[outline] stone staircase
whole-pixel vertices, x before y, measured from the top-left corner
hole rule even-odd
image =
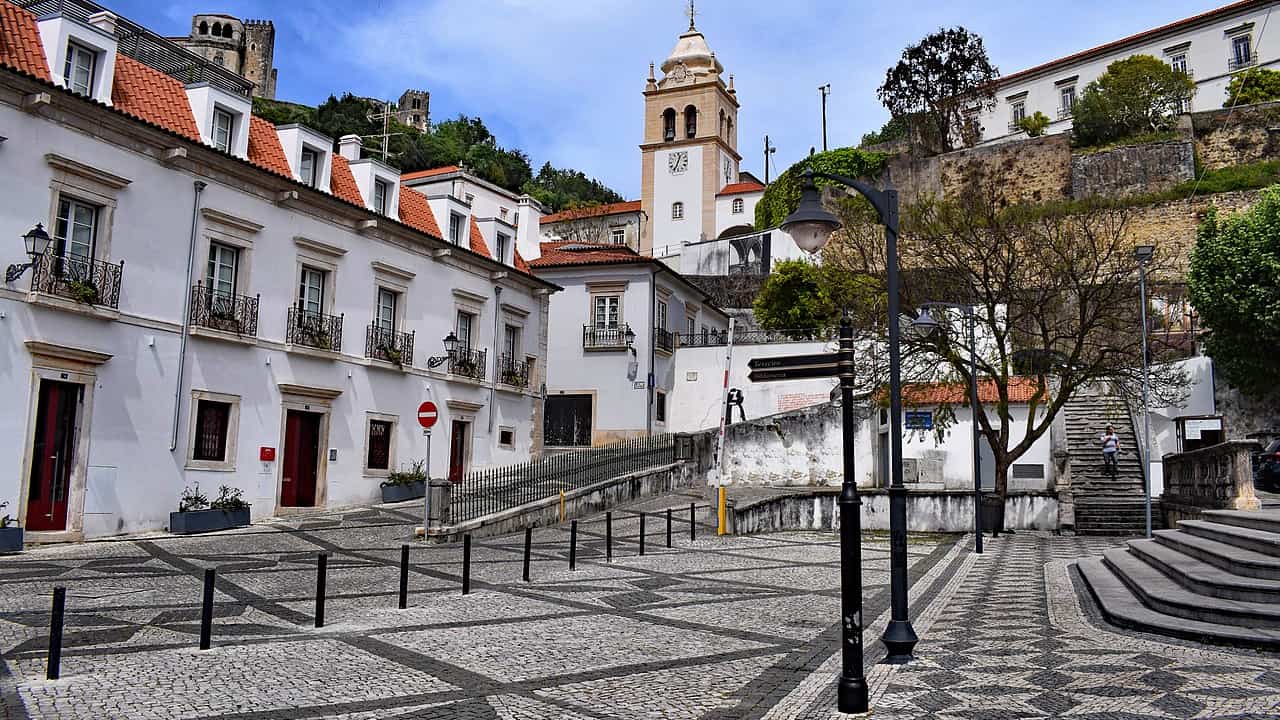
[[[1155,531],[1153,539],[1129,540],[1126,547],[1111,549],[1101,557],[1079,561],[1078,569],[1108,621],[1125,627],[1206,642],[1280,649],[1280,510],[1239,511],[1215,510],[1203,512],[1203,520],[1179,520],[1177,529]]]
[[[1140,447],[1125,404],[1120,399],[1098,394],[1083,394],[1071,399],[1064,408],[1068,452],[1071,463],[1071,500],[1074,512],[1075,531],[1079,534],[1107,535],[1145,534],[1145,504],[1143,470],[1141,463]],[[1104,468],[1099,439],[1108,424],[1112,425],[1120,439],[1121,452],[1118,457],[1116,478],[1112,478]],[[1160,514],[1153,508],[1153,524]]]

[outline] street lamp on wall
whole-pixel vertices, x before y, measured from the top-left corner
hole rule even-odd
[[[28,231],[23,237],[27,254],[31,257],[31,262],[22,264],[12,264],[8,266],[5,277],[6,283],[12,283],[21,277],[27,269],[32,268],[39,257],[46,252],[51,241],[50,237],[41,224],[37,223],[35,227]]]
[[[456,356],[459,340],[454,332],[450,331],[443,341],[446,352],[445,356],[437,356],[428,358],[428,364],[429,368],[435,368],[447,361],[451,360]]]

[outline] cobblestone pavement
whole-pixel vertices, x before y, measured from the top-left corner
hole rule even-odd
[[[614,562],[605,562],[603,517],[580,521],[577,571],[567,570],[568,525],[535,531],[530,583],[520,582],[523,537],[480,538],[473,549],[472,595],[460,595],[461,548],[412,545],[409,609],[396,610],[400,546],[418,516],[415,508],[382,507],[320,516],[203,537],[161,537],[43,548],[0,562],[0,718],[238,718],[268,720],[419,718],[833,718],[839,549],[829,532],[716,538],[708,510],[700,511],[697,541],[688,540],[687,496],[651,499],[614,514]],[[974,558],[963,538],[914,536],[910,545],[913,621],[922,638],[915,663],[901,667],[875,665],[888,606],[886,538],[868,534],[864,541],[869,679],[877,718],[1164,717],[1280,717],[1280,661],[1275,657],[1168,642],[1107,627],[1077,600],[1067,560],[1096,553],[1116,542],[1024,534],[988,541],[988,554]],[[67,634],[60,681],[44,680],[49,598],[53,585],[67,586]],[[200,578],[205,567],[218,568],[213,649],[198,651]],[[313,628],[315,568],[317,552],[330,552],[325,628]],[[638,510],[648,511],[646,556],[638,556]],[[676,507],[672,549],[665,547],[665,507]]]

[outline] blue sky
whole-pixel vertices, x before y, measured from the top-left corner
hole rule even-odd
[[[662,63],[687,25],[683,0],[297,0],[286,3],[263,0],[101,0],[106,6],[164,35],[185,35],[195,12],[219,12],[274,21],[277,32],[275,63],[279,71],[278,98],[313,104],[342,91],[394,99],[408,86],[430,90],[433,120],[465,113],[482,117],[503,146],[523,148],[537,168],[543,161],[583,170],[629,197],[638,197],[644,84],[649,62]],[[739,140],[744,169],[762,175],[762,139],[767,132],[776,147],[775,174],[821,143],[818,85],[831,82],[828,137],[832,147],[856,144],[862,133],[877,128],[887,117],[874,92],[905,46],[940,26],[963,25],[983,36],[994,64],[1007,73],[1225,4],[1225,0],[1073,0],[1069,3],[984,0],[853,2],[846,0],[700,0],[696,22],[728,72],[734,73],[741,105]]]

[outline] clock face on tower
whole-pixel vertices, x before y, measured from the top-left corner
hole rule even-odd
[[[678,174],[686,172],[688,168],[688,151],[671,152],[668,156],[668,166],[670,174]]]

